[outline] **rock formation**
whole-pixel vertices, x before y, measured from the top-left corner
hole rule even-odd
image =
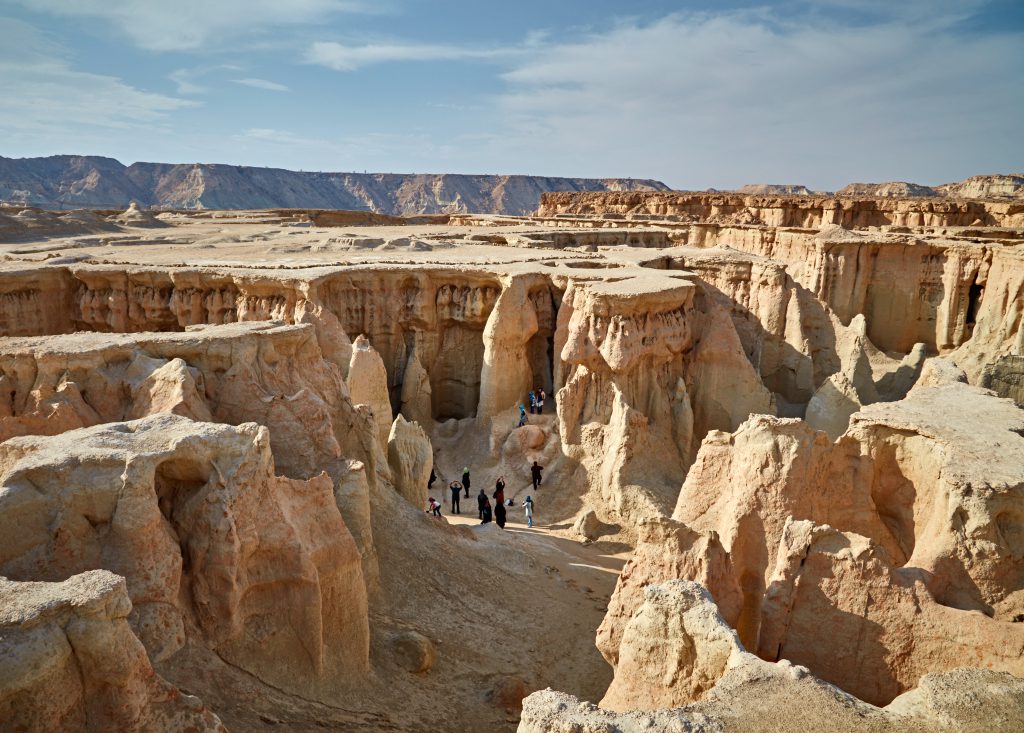
[[[24,652],[82,672],[62,707],[0,671],[0,716],[39,726],[193,728],[273,728],[512,730],[521,717],[522,730],[1017,730],[1021,721],[1024,596],[1024,411],[1024,263],[1019,252],[1024,213],[1012,198],[918,197],[884,187],[835,195],[637,192],[550,193],[534,216],[417,216],[314,210],[163,212],[152,222],[137,191],[105,183],[108,160],[91,191],[121,192],[143,204],[130,212],[50,212],[22,207],[0,209],[0,567],[9,587],[58,594],[101,569],[123,577],[122,592],[103,582],[99,640],[84,659],[67,629],[81,621],[79,602],[46,601],[44,611],[4,616],[4,639],[33,635],[43,616],[70,641]],[[444,487],[470,466],[473,494],[504,476],[508,523],[478,524],[468,498],[455,516]],[[469,201],[446,183],[428,197],[406,190],[416,209]],[[442,516],[424,512],[431,466]],[[542,388],[547,396],[542,414],[517,409]],[[524,495],[536,499],[534,528],[524,529]],[[544,467],[539,489],[529,481],[533,461]],[[89,164],[69,162],[71,178]]]
[[[128,620],[132,607],[123,579],[105,570],[91,570],[59,582],[14,582],[0,576],[0,711],[4,729],[83,731],[109,730],[196,731],[222,733],[227,729],[196,697],[186,695],[160,677],[151,666],[145,650],[130,628]]]
[[[124,576],[132,603],[130,625],[155,660],[165,659],[180,648],[193,633],[226,659],[274,685],[301,695],[326,698],[337,681],[366,670],[368,649],[366,596],[358,551],[338,512],[329,478],[322,475],[306,481],[275,476],[267,429],[250,423],[236,427],[199,423],[170,414],[72,431],[53,437],[20,437],[0,443],[0,515],[6,540],[0,554],[0,573],[14,580],[57,580],[99,566]]]

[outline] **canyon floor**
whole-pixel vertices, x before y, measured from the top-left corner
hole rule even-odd
[[[1007,201],[687,194],[660,192],[546,194],[532,217],[449,215],[408,219],[332,211],[69,212],[0,208],[0,663],[0,730],[271,730],[518,731],[1020,730],[1024,715],[1024,204]],[[503,475],[513,502],[506,530],[477,521],[475,496]],[[519,406],[533,387],[546,390],[545,412],[519,426]],[[447,486],[471,468],[471,494],[452,517]],[[425,512],[432,466],[443,517]],[[522,500],[536,497],[535,528],[524,526]],[[544,466],[544,483],[533,492],[528,473],[533,460]]]

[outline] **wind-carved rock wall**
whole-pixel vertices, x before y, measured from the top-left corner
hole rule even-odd
[[[1024,579],[1024,516],[1017,508],[1024,490],[1024,472],[1019,457],[1024,449],[1024,419],[1013,403],[963,383],[953,370],[926,365],[919,384],[900,402],[874,404],[853,415],[848,432],[835,443],[802,422],[756,415],[732,434],[713,432],[706,438],[682,488],[673,517],[644,523],[636,553],[624,568],[598,635],[598,646],[612,665],[619,662],[624,628],[643,602],[643,587],[673,578],[697,580],[709,588],[726,620],[747,647],[770,661],[785,657],[860,698],[882,705],[916,684],[921,675],[962,665],[966,652],[948,645],[941,629],[959,629],[989,664],[1021,675],[1020,650],[1024,648],[1024,629],[1011,621],[1023,611],[1019,590]],[[821,636],[823,619],[833,617],[836,634]],[[822,554],[809,560],[809,547]]]
[[[570,280],[559,311],[554,344],[559,356],[556,366],[557,400],[561,440],[566,455],[586,465],[608,506],[621,514],[652,514],[673,500],[678,482],[685,470],[686,452],[692,428],[683,354],[694,346],[690,315],[695,289],[691,284],[667,278],[660,289],[640,296],[619,283]]]
[[[196,637],[228,661],[286,692],[327,701],[340,683],[368,671],[369,636],[366,594],[359,552],[337,508],[330,478],[323,473],[306,481],[275,476],[267,428],[250,423],[235,427],[197,422],[175,415],[160,415],[142,420],[70,431],[54,437],[17,437],[0,445],[0,521],[6,539],[0,552],[0,573],[16,580],[59,580],[98,566],[124,576],[133,607],[128,621],[154,660],[164,659],[181,647],[187,635]]]
[[[439,420],[470,417],[476,415],[484,356],[483,330],[500,292],[500,284],[495,276],[458,271],[386,271],[342,273],[318,284],[315,297],[337,318],[342,330],[351,335],[364,334],[382,358],[386,368],[392,409],[396,412],[406,403],[415,403],[416,416],[406,415],[412,419],[423,419],[422,397],[429,397],[431,417]],[[407,371],[412,372],[417,393],[403,393]],[[421,388],[424,371],[429,385],[429,391]]]
[[[630,216],[674,217],[684,221],[713,222],[740,222],[771,227],[818,228],[831,224],[851,228],[888,226],[933,227],[968,226],[991,226],[1014,227],[1024,226],[1024,206],[1013,202],[939,200],[929,199],[870,199],[820,196],[765,196],[722,193],[710,194],[679,192],[597,192],[563,193],[543,193],[537,217],[619,215]]]

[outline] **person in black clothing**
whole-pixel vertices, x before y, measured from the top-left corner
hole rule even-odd
[[[488,500],[485,492],[482,488],[477,496],[478,504],[478,512],[479,518],[483,519],[484,507]]]
[[[465,498],[468,498],[471,484],[470,473],[468,467],[464,467],[462,478],[462,483],[465,490]]]
[[[432,465],[430,476],[428,482],[428,491],[431,490],[433,485],[437,478],[434,467]]]
[[[505,482],[503,476],[497,479],[493,496],[497,505],[503,505],[505,500],[504,492],[505,486]]]
[[[495,504],[494,511],[495,522],[500,528],[504,528],[506,521],[506,511],[505,506],[499,502]]]
[[[481,494],[483,494],[481,514],[481,523],[484,524],[491,522],[492,516],[492,511],[489,499],[485,495],[481,490]]]
[[[452,481],[449,487],[451,492],[451,500],[452,508],[451,510],[453,514],[460,514],[460,492],[463,487],[458,481]]]
[[[537,462],[535,461],[530,469],[532,478],[533,489],[537,491],[537,489],[541,483],[542,478],[541,475],[543,468],[539,466]]]

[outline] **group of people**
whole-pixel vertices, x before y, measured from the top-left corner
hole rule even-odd
[[[543,414],[543,408],[546,398],[546,394],[543,388],[535,388],[528,393],[529,410],[531,414]],[[520,414],[518,427],[522,427],[527,421],[525,404],[520,403],[519,408]]]
[[[501,529],[505,527],[507,516],[507,507],[514,506],[514,500],[505,498],[505,484],[504,476],[498,476],[493,494],[494,504],[492,509],[491,499],[482,488],[477,496],[478,515],[483,525],[493,520]],[[451,496],[451,513],[461,515],[460,499],[469,497],[471,482],[471,475],[468,467],[464,467],[461,480],[453,480],[449,485]],[[543,468],[535,460],[530,468],[532,484],[535,491],[540,487]],[[528,526],[533,527],[534,500],[529,494],[523,502],[524,511]],[[430,495],[428,511],[437,517],[441,517],[441,504],[434,497]],[[428,492],[438,477],[433,467],[428,482]]]

